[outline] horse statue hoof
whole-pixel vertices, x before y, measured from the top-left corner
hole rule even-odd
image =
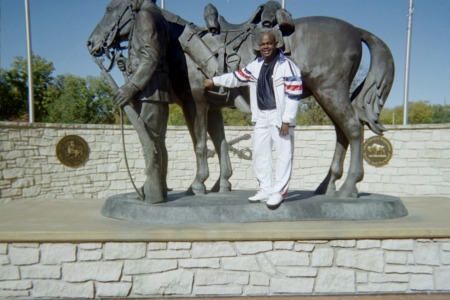
[[[206,188],[203,184],[203,187],[197,188],[192,185],[191,185],[187,191],[186,192],[187,195],[202,195],[206,194]]]
[[[336,192],[334,195],[335,198],[339,198],[346,199],[350,198],[353,199],[357,199],[359,196],[358,190],[356,188],[351,191],[350,192],[346,190],[342,190],[342,189]]]

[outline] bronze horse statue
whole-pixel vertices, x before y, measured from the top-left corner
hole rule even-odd
[[[385,129],[380,122],[379,115],[392,86],[394,74],[394,64],[392,54],[384,42],[370,32],[338,19],[327,17],[306,17],[293,20],[294,30],[279,38],[279,42],[284,43],[281,47],[289,47],[287,55],[299,65],[302,72],[304,98],[313,95],[333,122],[336,133],[336,146],[329,172],[316,190],[317,194],[331,195],[338,198],[358,198],[356,184],[363,179],[363,128],[366,124],[374,132],[381,135]],[[227,23],[222,17],[218,19],[223,26],[220,32],[197,26],[167,11],[162,11],[169,24],[170,39],[167,57],[169,58],[170,78],[177,102],[182,108],[194,145],[197,162],[197,172],[190,189],[195,195],[207,192],[204,183],[209,176],[206,144],[208,132],[218,154],[220,166],[220,177],[210,191],[228,191],[232,188],[229,179],[232,173],[230,160],[226,141],[221,108],[227,105],[234,105],[245,111],[246,108],[241,99],[248,99],[247,90],[230,90],[226,101],[217,101],[215,96],[224,94],[223,90],[214,95],[210,95],[203,90],[204,79],[218,73],[231,71],[235,68],[245,66],[257,57],[254,44],[254,33],[264,26],[277,27],[276,21],[272,22],[265,15],[263,4],[248,22],[238,25]],[[92,33],[88,41],[88,50],[92,56],[101,56],[115,48],[120,48],[120,43],[127,40],[133,25],[133,15],[138,12],[133,5],[137,2],[146,0],[112,0],[103,18]],[[362,42],[368,46],[371,55],[370,68],[365,79],[350,96],[350,87],[360,65],[362,56]],[[340,188],[336,191],[336,183],[343,175],[343,164],[349,145],[351,150],[350,163],[346,179]],[[198,40],[198,47],[186,44],[186,32],[189,40]],[[234,66],[221,62],[232,58]],[[267,6],[277,6],[274,1],[268,1]],[[201,52],[205,45],[213,51]],[[231,37],[224,45],[224,35]],[[232,48],[234,53],[226,52]],[[194,55],[197,49],[200,55]]]

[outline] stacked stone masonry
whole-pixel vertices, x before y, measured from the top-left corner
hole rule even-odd
[[[165,242],[105,243],[0,243],[0,298],[59,298],[142,297],[173,296],[186,297],[227,296],[351,294],[394,293],[410,294],[415,293],[450,293],[450,239],[425,240],[400,240],[269,241],[241,242]]]
[[[289,295],[382,294],[450,293],[450,239],[435,239],[329,240],[312,241],[190,242],[164,242],[16,243],[0,242],[0,298],[23,299],[35,298],[52,299],[60,298],[143,297],[177,296],[182,297]],[[127,174],[121,142],[120,126],[88,125],[33,124],[0,122],[0,204],[23,199],[99,199],[133,190]],[[359,186],[359,191],[402,196],[414,196],[419,195],[444,196],[450,193],[450,124],[426,126],[392,126],[385,135],[393,146],[393,157],[387,166],[378,168],[365,164],[365,178]],[[296,129],[295,159],[291,189],[314,190],[326,174],[334,151],[335,133],[330,126],[316,126]],[[169,153],[168,187],[178,190],[186,190],[194,179],[196,164],[192,141],[185,127],[170,127],[166,139]],[[230,154],[233,170],[231,181],[234,189],[255,189],[257,185],[253,175],[251,160],[240,158],[238,154],[252,150],[252,139],[244,139],[234,145]],[[74,169],[63,165],[56,157],[56,144],[66,135],[78,135],[88,142],[90,150],[88,162]],[[124,130],[129,167],[138,185],[144,181],[144,160],[138,139],[132,127],[126,126]],[[252,133],[252,127],[228,127],[225,132],[229,141]],[[210,178],[206,182],[208,189],[213,185],[219,174],[217,154],[209,159]],[[366,139],[374,135],[369,131],[365,131]],[[207,148],[213,150],[210,141]]]
[[[134,190],[127,173],[121,141],[121,131],[119,126],[90,125],[34,124],[0,122],[0,203],[21,199],[33,199],[43,197],[70,199],[97,199]],[[388,127],[385,137],[390,141],[393,147],[393,157],[387,166],[377,168],[364,163],[365,177],[358,187],[361,192],[383,193],[396,196],[413,196],[424,195],[441,196],[450,194],[450,124],[425,126],[415,125]],[[296,144],[293,174],[290,188],[296,190],[314,190],[326,175],[334,152],[335,142],[335,131],[329,126],[296,128]],[[167,144],[169,155],[168,186],[175,190],[186,190],[194,180],[196,165],[194,149],[189,133],[185,127],[170,127],[167,134]],[[253,174],[251,160],[240,158],[239,153],[249,154],[252,148],[252,141],[250,137],[233,145],[235,151],[230,153],[233,170],[231,181],[234,189],[254,189],[258,186]],[[88,161],[80,167],[74,168],[63,165],[56,157],[56,145],[65,135],[78,135],[88,142],[90,153]],[[144,160],[140,144],[133,128],[128,126],[124,129],[129,167],[138,186],[144,181]],[[219,168],[217,154],[208,159],[210,175],[206,183],[207,188],[211,188],[219,176]],[[252,136],[252,127],[228,127],[225,132],[229,141],[246,135]],[[375,134],[367,130],[364,135],[368,138]],[[213,155],[211,142],[208,142],[209,153]],[[348,166],[348,160],[345,161],[345,171]]]

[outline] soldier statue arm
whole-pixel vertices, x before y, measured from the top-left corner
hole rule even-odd
[[[167,34],[166,29],[160,22],[165,22],[161,15],[154,13],[150,10],[140,10],[136,17],[134,31],[128,45],[131,48],[135,45],[142,45],[137,49],[129,49],[129,59],[127,61],[127,71],[129,75],[129,79],[118,91],[114,97],[113,102],[121,107],[133,99],[140,91],[144,90],[145,87],[152,78],[161,57],[161,45],[166,43]],[[134,53],[135,58],[130,53]]]

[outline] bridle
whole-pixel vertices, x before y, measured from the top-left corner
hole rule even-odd
[[[126,7],[122,13],[115,19],[113,27],[109,31],[108,35],[103,38],[101,42],[103,50],[107,58],[110,62],[109,67],[105,69],[109,72],[112,68],[115,60],[116,52],[119,51],[120,52],[128,47],[122,47],[119,42],[116,41],[116,37],[117,33],[120,29],[124,27],[130,22],[134,22],[135,18],[136,11],[134,5],[134,0],[123,0],[121,1]],[[131,18],[124,20],[124,16],[126,15],[129,10]]]

